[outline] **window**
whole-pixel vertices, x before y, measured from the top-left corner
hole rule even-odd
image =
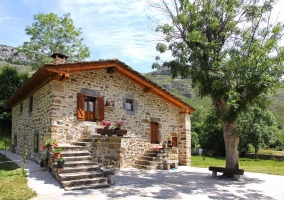
[[[131,94],[125,94],[125,95],[122,99],[122,108],[126,111],[126,115],[135,115],[138,109],[138,102],[135,98],[135,95]]]
[[[34,152],[39,152],[39,134],[37,133],[35,134],[34,135]]]
[[[78,107],[77,112],[77,116],[79,120],[92,121],[102,121],[104,118],[104,101],[103,97],[98,97],[88,96],[81,93],[78,93],[78,97],[77,106]]]
[[[20,105],[20,115],[22,115],[23,109],[23,101]]]
[[[126,99],[126,110],[131,111],[133,111],[133,100],[131,99]]]
[[[33,109],[33,97],[32,95],[29,99],[29,113],[32,113]]]

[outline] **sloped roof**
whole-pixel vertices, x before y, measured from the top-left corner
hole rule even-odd
[[[64,82],[69,78],[69,73],[80,71],[93,70],[104,69],[108,69],[110,73],[118,73],[139,85],[143,88],[145,93],[150,92],[162,98],[181,109],[186,113],[192,113],[195,109],[174,95],[168,92],[157,84],[145,77],[141,74],[133,69],[129,66],[122,62],[117,59],[109,59],[105,60],[77,62],[58,64],[46,64],[37,71],[5,104],[12,107],[20,102],[32,94],[39,89],[44,85],[53,80],[56,80]]]

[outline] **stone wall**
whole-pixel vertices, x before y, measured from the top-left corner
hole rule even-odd
[[[96,136],[91,148],[92,155],[98,163],[103,165],[103,167],[113,170],[118,173],[120,168],[127,168],[134,167],[135,161],[141,156],[148,150],[152,148],[153,145],[146,139],[134,137],[117,137],[109,136],[111,137]],[[163,162],[167,160],[178,160],[178,148],[167,148],[163,149],[158,149],[159,153],[157,155],[158,160],[160,163],[160,168],[162,170]]]
[[[142,90],[144,89],[117,73],[111,75],[106,73],[106,70],[96,70],[94,71],[70,73],[70,77],[64,84],[53,80],[53,102],[55,102],[56,108],[56,112],[53,112],[53,120],[52,127],[53,137],[62,142],[68,142],[81,138],[83,134],[93,126],[100,125],[95,122],[81,121],[77,120],[77,93],[86,91],[86,89],[90,89],[100,96],[104,96],[105,101],[113,102],[114,106],[110,109],[105,109],[105,120],[111,121],[113,123],[121,119],[125,125],[125,129],[128,130],[128,135],[135,135],[150,140],[150,122],[154,120],[159,123],[160,142],[172,132],[172,126],[177,126],[179,123],[179,109],[157,96],[151,93],[144,94]],[[123,109],[123,99],[124,97],[131,95],[137,103],[137,111],[133,114],[127,114],[126,110]]]
[[[105,120],[111,121],[113,123],[119,120],[123,121],[130,137],[139,138],[136,143],[143,142],[150,146],[150,134],[151,122],[157,122],[159,125],[159,138],[160,144],[170,134],[178,136],[178,141],[181,157],[180,162],[186,165],[190,165],[190,120],[189,115],[184,116],[179,114],[180,110],[170,103],[151,93],[143,93],[143,88],[124,77],[118,73],[111,74],[107,74],[106,69],[98,70],[70,73],[70,77],[66,82],[52,81],[34,93],[34,109],[33,114],[29,117],[28,110],[28,98],[24,100],[24,110],[21,116],[19,114],[19,105],[13,106],[13,135],[18,135],[18,143],[20,147],[19,151],[27,147],[31,157],[39,156],[32,151],[33,141],[33,135],[39,132],[39,140],[46,136],[51,137],[61,143],[69,143],[77,140],[92,132],[98,127],[102,127],[101,122],[82,121],[77,119],[77,93],[91,93],[95,96],[103,96],[105,101],[110,101],[113,106],[110,108],[105,108],[104,115]],[[124,108],[123,99],[130,97],[134,99],[135,105],[135,112],[127,112]],[[129,166],[128,161],[124,160],[120,165]],[[124,142],[121,143],[122,147],[125,147]],[[39,155],[45,153],[40,150]],[[39,161],[44,157],[43,154]]]
[[[39,149],[39,152],[34,152],[34,135],[38,133],[39,137],[38,145],[40,148],[41,139],[45,137],[50,137],[51,135],[50,125],[51,119],[51,113],[53,112],[53,108],[51,100],[51,84],[47,84],[39,90],[33,94],[33,111],[29,114],[29,96],[23,102],[22,100],[23,106],[22,112],[20,112],[20,104],[13,107],[12,112],[12,145],[14,145],[14,136],[17,135],[17,142],[16,153],[21,154],[24,149],[28,149],[28,157],[38,161],[42,160],[38,157],[44,158],[46,152]]]

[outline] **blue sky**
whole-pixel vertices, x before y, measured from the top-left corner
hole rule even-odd
[[[137,71],[143,73],[153,71],[151,67],[158,53],[155,49],[156,40],[153,38],[155,37],[154,26],[147,16],[151,12],[148,5],[145,0],[125,0],[121,1],[109,0],[1,0],[0,7],[0,44],[16,47],[23,44],[25,41],[29,41],[29,37],[25,33],[25,27],[34,23],[33,16],[39,13],[48,13],[52,12],[61,17],[66,13],[70,13],[76,28],[81,28],[83,33],[81,36],[84,40],[84,44],[90,48],[91,53],[91,57],[85,60],[111,59],[116,58],[125,63]]]
[[[1,0],[0,7],[0,44],[16,47],[23,44],[25,41],[29,41],[29,37],[25,33],[25,27],[34,23],[33,16],[39,13],[48,13],[52,12],[61,17],[64,13],[70,13],[76,28],[81,28],[83,33],[81,36],[84,40],[84,44],[90,48],[91,53],[91,57],[85,60],[111,59],[116,58],[130,66],[135,70],[142,73],[153,71],[151,66],[154,61],[155,56],[159,55],[155,48],[157,41],[157,37],[154,31],[155,25],[149,20],[148,15],[158,17],[161,21],[165,20],[158,12],[148,7],[147,0],[54,0]],[[278,15],[278,20],[284,22],[284,0],[280,0],[278,4],[275,8],[274,15]],[[171,59],[170,53],[161,56],[163,60]]]

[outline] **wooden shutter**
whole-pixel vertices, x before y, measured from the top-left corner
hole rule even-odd
[[[177,137],[172,137],[172,139],[173,147],[177,147],[178,145],[177,141]]]
[[[97,97],[97,101],[98,115],[98,121],[100,121],[104,120],[104,98],[102,97]]]
[[[157,144],[159,143],[158,138],[158,123],[155,122],[151,122],[151,143]]]
[[[85,95],[80,93],[78,93],[77,100],[77,117],[79,120],[83,120],[85,119],[84,104],[84,99]]]

